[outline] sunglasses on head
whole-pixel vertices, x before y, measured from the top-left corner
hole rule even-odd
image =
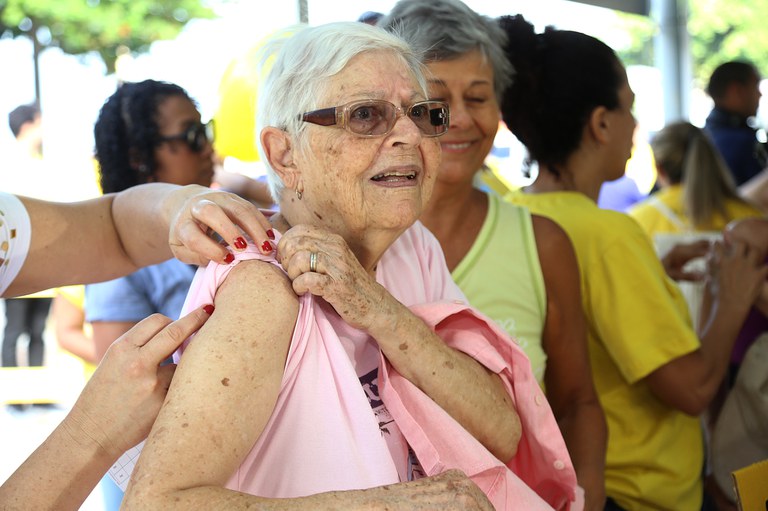
[[[304,122],[325,126],[337,125],[354,134],[365,137],[378,137],[387,135],[392,131],[399,117],[406,116],[416,125],[424,137],[435,137],[440,136],[447,132],[449,125],[449,111],[448,104],[440,101],[421,101],[404,108],[399,107],[385,100],[362,100],[348,103],[344,105],[311,111],[300,115],[299,119]]]
[[[205,145],[211,142],[212,137],[210,132],[211,128],[210,124],[195,123],[187,127],[184,132],[174,135],[159,137],[159,142],[165,142],[179,140],[185,143],[193,152],[201,152]]]

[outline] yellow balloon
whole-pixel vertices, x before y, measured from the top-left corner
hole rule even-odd
[[[259,161],[255,129],[257,97],[257,91],[261,73],[267,73],[271,59],[263,66],[259,63],[262,56],[261,51],[266,43],[277,35],[281,37],[287,37],[295,33],[295,29],[276,31],[260,41],[241,55],[236,57],[229,63],[222,76],[219,87],[219,105],[213,119],[214,131],[214,148],[220,157],[233,157],[246,162]]]
[[[243,161],[259,161],[259,155],[256,147],[255,130],[255,117],[258,79],[256,60],[259,46],[252,49],[242,56],[232,60],[225,70],[219,85],[219,102],[218,109],[214,117],[214,146],[217,153],[222,157],[231,156]]]

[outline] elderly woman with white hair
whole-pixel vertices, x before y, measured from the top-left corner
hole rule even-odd
[[[255,249],[239,253],[231,264],[212,264],[196,275],[185,308],[214,299],[215,313],[185,348],[167,398],[136,467],[123,504],[126,509],[225,509],[374,508],[506,509],[514,503],[522,509],[570,509],[575,497],[575,474],[552,413],[534,379],[527,359],[506,334],[468,306],[448,273],[439,244],[417,220],[430,197],[441,155],[437,138],[449,129],[448,105],[428,99],[422,65],[405,41],[380,29],[352,21],[301,29],[266,46],[279,52],[260,92],[259,125],[261,152],[269,168],[270,187],[281,211],[271,217],[276,250],[267,255]]]

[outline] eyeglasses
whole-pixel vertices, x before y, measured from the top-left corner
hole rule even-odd
[[[425,101],[417,102],[405,108],[399,107],[385,100],[362,100],[348,103],[344,105],[322,109],[300,114],[299,120],[323,126],[339,125],[353,134],[365,137],[378,137],[387,135],[392,131],[399,117],[406,116],[413,121],[425,137],[437,137],[446,133],[449,126],[449,108],[447,103],[436,101]]]
[[[187,144],[187,145],[191,151],[198,152],[202,151],[206,144],[210,143],[213,137],[211,132],[212,128],[209,124],[195,123],[187,127],[183,133],[175,135],[160,137],[158,138],[159,142],[164,142],[176,140],[180,140]]]

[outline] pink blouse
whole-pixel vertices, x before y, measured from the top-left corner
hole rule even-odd
[[[529,361],[516,343],[491,321],[469,307],[448,272],[439,243],[418,221],[389,248],[377,266],[377,279],[391,294],[434,329],[449,346],[464,352],[500,376],[519,413],[523,431],[516,456],[505,466],[451,417],[408,380],[401,376],[379,352],[379,395],[428,476],[456,467],[464,471],[488,496],[497,509],[582,509],[584,496],[577,489],[575,473],[563,439],[547,401],[532,374]],[[366,488],[399,482],[397,468],[350,357],[337,333],[343,321],[323,299],[308,294],[300,297],[299,310],[276,406],[260,437],[226,486],[231,489],[267,497],[296,497],[329,491]],[[215,292],[233,266],[243,259],[258,259],[277,264],[272,255],[264,256],[253,248],[238,254],[231,265],[211,263],[196,274],[182,313],[212,302]]]

